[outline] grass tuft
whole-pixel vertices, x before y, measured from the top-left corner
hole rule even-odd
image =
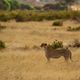
[[[59,20],[58,21],[54,21],[52,25],[53,26],[63,26],[63,22]]]
[[[0,40],[0,50],[6,48],[5,43],[4,42]]]

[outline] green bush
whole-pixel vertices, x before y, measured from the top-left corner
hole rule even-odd
[[[67,29],[67,31],[80,31],[80,26],[76,27],[72,27],[70,25]]]
[[[57,49],[58,48],[63,48],[63,43],[64,42],[55,40],[53,43],[48,45],[49,48]]]
[[[52,25],[55,26],[62,26],[63,24],[63,22],[58,20],[59,21],[54,21]]]
[[[5,48],[5,43],[4,42],[0,40],[0,50]]]

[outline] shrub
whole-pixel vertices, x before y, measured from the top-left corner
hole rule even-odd
[[[16,21],[18,22],[22,22],[27,21],[26,16],[21,14],[20,14],[16,16]]]
[[[45,4],[43,7],[44,10],[62,10],[67,9],[66,5],[62,3],[57,3],[53,4],[51,3],[47,3],[49,4]]]
[[[7,26],[2,26],[0,23],[0,30],[7,28],[5,27]]]
[[[35,8],[30,4],[25,4],[21,3],[20,5],[20,9],[25,10],[25,9],[32,10]]]
[[[76,39],[72,42],[73,43],[68,46],[71,47],[75,47],[79,48],[80,46],[80,41],[77,39]]]
[[[76,39],[75,41],[74,39],[74,43],[73,47],[80,47],[80,41]]]
[[[76,27],[72,27],[70,25],[67,29],[67,31],[80,31],[80,26]]]
[[[54,48],[52,49],[63,48],[63,43],[64,42],[60,41],[55,40],[51,45],[48,46]]]
[[[49,20],[62,19],[71,19],[80,18],[80,12],[79,11],[73,12],[75,11],[70,11],[64,10],[58,11],[52,10],[48,11],[44,11],[32,10],[16,10],[14,11],[1,11],[0,14],[0,21],[8,21],[14,19],[17,21],[38,21]],[[62,26],[63,24],[63,22],[61,21],[55,21],[53,24],[53,25],[58,26]]]
[[[9,19],[9,17],[7,13],[3,12],[1,13],[0,14],[0,21],[8,21]]]
[[[52,25],[55,26],[62,26],[63,24],[63,22],[61,21],[54,21]]]
[[[4,42],[0,40],[0,50],[5,48],[5,43]]]

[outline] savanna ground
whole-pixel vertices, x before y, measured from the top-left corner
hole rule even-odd
[[[64,59],[63,57],[62,57],[58,59],[52,59],[50,63],[46,63],[47,61],[44,54],[44,50],[43,49],[39,49],[34,46],[38,45],[39,47],[42,42],[52,43],[55,40],[59,40],[63,41],[65,45],[67,45],[73,41],[75,39],[79,39],[80,41],[80,32],[72,32],[66,31],[67,27],[71,25],[72,26],[79,26],[80,24],[76,22],[67,20],[69,21],[64,21],[64,25],[62,27],[54,28],[54,26],[52,26],[53,21],[34,22],[17,22],[13,21],[9,22],[1,22],[1,25],[7,26],[7,28],[1,31],[0,32],[0,40],[2,40],[6,43],[6,47],[8,47],[4,50],[0,51],[0,80],[80,80],[80,49],[78,48],[70,48],[70,49],[72,52],[73,57],[73,61],[71,64],[71,62],[67,64]],[[28,47],[25,47],[26,46]]]

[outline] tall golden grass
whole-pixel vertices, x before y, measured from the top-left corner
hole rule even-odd
[[[1,22],[1,26],[2,25],[7,27],[1,32],[0,33],[0,39],[4,41],[7,49],[0,51],[0,80],[80,80],[80,49],[78,48],[70,48],[70,49],[72,53],[73,62],[72,63],[70,62],[67,64],[64,59],[63,57],[62,57],[58,59],[53,59],[49,62],[51,63],[47,63],[47,61],[45,57],[45,54],[43,49],[31,49],[34,45],[38,45],[38,46],[43,42],[52,43],[55,39],[63,41],[66,45],[72,41],[74,39],[80,39],[80,32],[69,32],[65,30],[69,25],[71,26],[75,26],[80,25],[80,23],[75,24],[76,22],[71,21],[67,21],[63,23],[63,27],[59,27],[55,30],[53,26],[52,25],[53,21],[35,22],[18,22],[18,23],[14,21],[15,22],[11,21],[13,22]],[[27,45],[30,49],[25,50],[17,48],[20,47],[24,47],[24,45]]]

